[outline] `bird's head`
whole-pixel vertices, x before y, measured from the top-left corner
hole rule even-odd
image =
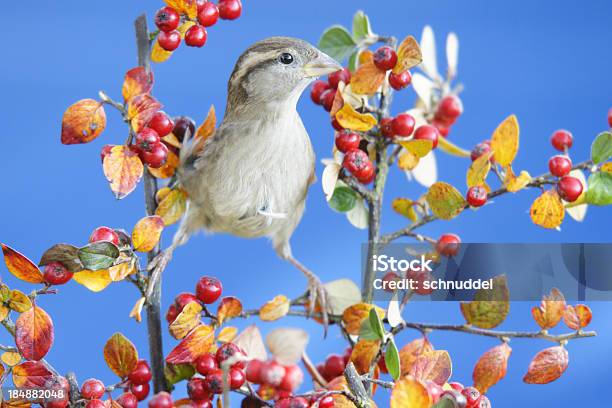
[[[310,44],[302,40],[286,37],[272,37],[253,44],[240,56],[234,68],[228,84],[228,103],[226,113],[239,113],[251,107],[256,110],[279,104],[294,107],[305,88],[316,78],[342,69],[341,65],[329,56]]]

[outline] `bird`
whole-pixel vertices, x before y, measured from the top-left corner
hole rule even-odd
[[[308,85],[321,76],[341,70],[342,66],[335,60],[304,40],[288,37],[270,37],[254,43],[239,57],[229,79],[227,89],[227,102],[223,120],[212,136],[205,139],[194,137],[184,141],[179,153],[180,163],[177,172],[178,182],[188,197],[187,207],[171,245],[157,256],[149,266],[151,273],[146,295],[152,294],[153,288],[177,247],[186,243],[191,235],[201,230],[214,233],[226,233],[245,238],[267,237],[280,258],[288,261],[304,274],[308,282],[308,307],[312,314],[318,300],[325,329],[328,323],[327,295],[320,279],[293,256],[290,240],[304,213],[305,202],[310,185],[316,181],[314,151],[308,134],[297,110],[297,102]]]

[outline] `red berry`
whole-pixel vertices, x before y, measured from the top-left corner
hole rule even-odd
[[[173,30],[168,32],[160,31],[157,37],[157,41],[160,47],[167,51],[172,51],[176,50],[179,46],[181,41],[181,36],[178,30]]]
[[[325,364],[324,362],[316,365],[316,368],[320,375],[327,381],[330,381],[334,378],[331,378],[325,370]]]
[[[207,391],[211,394],[221,394],[223,391],[223,370],[220,369],[216,369],[211,372],[205,377],[205,381],[204,383]]]
[[[361,150],[356,149],[347,152],[344,157],[343,162],[343,167],[356,177],[360,183],[367,184],[373,180],[375,174],[374,167],[367,154]]]
[[[80,393],[82,398],[87,399],[99,399],[103,396],[105,391],[105,387],[103,383],[99,380],[94,378],[90,378],[82,383]]]
[[[413,133],[415,125],[415,119],[410,114],[404,113],[398,115],[392,120],[391,124],[393,132],[396,135],[405,137],[409,136]]]
[[[218,5],[219,11],[219,15],[222,19],[229,20],[233,20],[238,18],[241,14],[242,9],[242,5],[240,0],[220,0]]]
[[[331,124],[334,129],[339,132],[344,130],[344,128],[342,126],[335,117],[331,119]]]
[[[206,304],[212,304],[221,296],[222,292],[222,285],[220,281],[215,278],[206,276],[201,278],[196,285],[196,297],[202,302]]]
[[[328,82],[331,89],[337,89],[340,82],[344,82],[345,85],[349,84],[351,79],[351,73],[347,68],[343,68],[343,69],[332,73],[328,75]]]
[[[175,304],[177,308],[177,312],[180,313],[187,304],[191,302],[198,302],[198,301],[197,297],[193,294],[188,292],[182,292],[175,297]]]
[[[102,241],[106,241],[111,242],[116,245],[119,245],[119,237],[117,233],[112,229],[108,227],[102,226],[95,229],[90,236],[89,241],[90,243]]]
[[[215,355],[211,353],[207,353],[196,359],[195,364],[195,368],[198,373],[204,376],[208,375],[212,371],[219,368]]]
[[[341,355],[335,354],[331,354],[326,358],[325,365],[325,371],[333,378],[343,375],[345,367],[344,359]]]
[[[320,99],[320,103],[324,108],[327,112],[331,111],[335,97],[336,93],[336,89],[331,89],[326,90],[321,93]]]
[[[436,148],[438,144],[439,132],[434,126],[428,125],[423,125],[416,129],[414,133],[413,139],[418,140],[430,140],[434,143],[432,148]]]
[[[255,384],[261,384],[261,379],[260,374],[263,363],[261,360],[255,359],[248,362],[246,369],[246,380]]]
[[[130,384],[130,392],[135,395],[138,401],[142,401],[146,399],[150,391],[150,387],[148,381],[147,383],[139,384]]]
[[[459,382],[451,382],[447,384],[453,389],[453,390],[461,392],[463,390],[464,386]]]
[[[572,165],[571,159],[567,156],[561,155],[556,155],[551,158],[548,163],[551,174],[557,177],[562,177],[566,175],[571,171]]]
[[[461,100],[455,95],[447,95],[441,99],[436,113],[436,117],[443,118],[443,120],[448,120],[453,121],[462,114],[463,110],[463,106]]]
[[[480,207],[486,203],[488,198],[488,194],[485,188],[481,186],[473,186],[468,189],[466,197],[468,204],[472,207]]]
[[[161,138],[171,133],[175,125],[171,118],[163,111],[159,111],[154,114],[152,118],[147,125],[148,128],[153,129]]]
[[[321,408],[333,408],[335,407],[335,403],[333,398],[331,395],[327,395],[319,400],[318,403],[319,404],[318,407]]]
[[[444,391],[442,387],[436,383],[432,381],[428,381],[426,384],[427,391],[431,398],[432,403],[435,404],[439,401],[440,397],[443,392]]]
[[[471,152],[471,160],[474,161],[481,156],[490,152],[491,150],[490,142],[489,141],[485,141],[476,145]]]
[[[351,346],[347,347],[343,353],[343,358],[345,366],[346,366],[351,359],[352,352],[353,350]]]
[[[198,10],[197,19],[200,24],[205,27],[209,27],[214,25],[218,21],[219,15],[219,11],[218,6],[208,0],[207,2],[203,3],[201,7],[198,4]]]
[[[470,408],[475,407],[475,405],[480,397],[480,392],[475,388],[471,386],[467,386],[469,387],[466,387],[461,391],[462,395],[466,397],[467,403],[467,407]]]
[[[245,379],[245,374],[243,370],[239,368],[231,368],[229,372],[229,384],[231,389],[237,389],[241,387],[245,382],[246,378]]]
[[[64,284],[70,280],[73,276],[73,272],[69,271],[62,263],[58,262],[52,262],[44,266],[43,273],[43,277],[45,282],[52,285],[60,285]]]
[[[573,141],[573,136],[569,131],[565,130],[556,130],[551,137],[551,143],[554,148],[560,151],[564,151],[572,147]]]
[[[382,279],[383,283],[383,289],[387,292],[393,293],[395,290],[390,288],[388,285],[389,282],[399,280],[400,278],[398,274],[396,272],[390,271],[385,274]]]
[[[195,126],[196,126],[195,122],[192,118],[185,116],[178,116],[173,119],[175,124],[174,126],[173,133],[180,142],[184,141],[186,137],[190,137],[194,136],[195,130]]]
[[[381,133],[384,137],[391,138],[395,136],[392,124],[393,122],[393,118],[386,117],[381,119],[379,125]]]
[[[407,70],[397,74],[393,73],[389,74],[389,84],[394,90],[398,91],[407,87],[411,83],[412,77],[410,71]]]
[[[163,143],[159,143],[152,145],[150,151],[141,151],[141,158],[145,164],[152,168],[160,168],[166,163],[168,155],[168,147]]]
[[[180,20],[180,16],[178,12],[174,9],[170,7],[163,7],[158,10],[155,15],[155,23],[159,30],[163,32],[169,32],[175,30],[179,26]]]
[[[310,406],[308,401],[302,397],[290,397],[288,398],[279,399],[274,406],[276,408],[307,408]]]
[[[460,247],[461,240],[456,234],[448,233],[440,236],[436,244],[436,250],[440,255],[449,257],[456,256],[459,251]]]
[[[207,399],[203,399],[199,400],[190,400],[188,405],[192,408],[213,408],[213,404],[211,400]]]
[[[103,164],[105,157],[112,153],[111,152],[111,151],[114,146],[115,145],[106,145],[102,148],[101,153],[101,160]]]
[[[206,388],[204,379],[195,377],[191,378],[187,384],[187,392],[189,397],[193,400],[210,399],[210,394]]]
[[[158,133],[154,130],[150,128],[145,128],[136,134],[135,143],[136,148],[141,152],[149,151],[150,152],[155,145],[160,143],[160,138]]]
[[[300,367],[294,364],[295,365],[285,366],[285,374],[279,386],[280,389],[288,391],[293,391],[298,388],[301,384],[303,380],[303,373]]]
[[[413,270],[409,270],[407,273],[407,277],[412,280],[415,284],[416,288],[415,287],[414,292],[420,295],[430,295],[433,291],[431,285],[425,285],[425,282],[431,281],[432,279],[431,273],[427,271]]]
[[[222,363],[227,360],[235,357],[239,359],[241,356],[246,358],[246,354],[236,345],[232,343],[224,343],[217,351],[215,356],[219,367],[222,367]],[[236,368],[244,369],[246,365],[244,359],[233,362],[231,367]]]
[[[448,135],[450,131],[450,127],[445,125],[434,119],[431,124],[437,129],[440,135],[446,138]]]
[[[610,108],[610,110],[608,112],[608,123],[611,128],[612,128],[612,108]]]
[[[385,359],[384,358],[380,358],[377,363],[378,367],[382,373],[387,374],[388,374],[388,370]]]
[[[150,368],[146,360],[139,360],[136,366],[128,376],[129,381],[134,384],[142,384],[147,383],[152,379],[152,374]]]
[[[168,393],[163,391],[156,394],[149,400],[148,405],[149,408],[173,408],[173,403],[171,395]]]
[[[206,43],[207,37],[207,31],[203,26],[196,24],[188,29],[185,35],[185,45],[193,47],[202,47]]]
[[[89,401],[88,401],[86,405],[84,406],[87,408],[106,408],[106,406],[104,402],[102,400],[98,399],[93,399]]]
[[[563,176],[558,182],[557,187],[557,191],[562,199],[568,202],[573,202],[577,200],[581,195],[583,190],[583,186],[579,179],[571,176]]]
[[[137,408],[138,404],[138,401],[135,395],[130,392],[125,392],[118,397],[117,397],[115,401],[124,408]]]
[[[388,46],[382,46],[375,51],[373,57],[373,61],[376,66],[381,70],[386,71],[394,68],[397,62],[397,55],[394,49]]]
[[[349,150],[358,149],[361,140],[361,136],[358,133],[350,131],[341,131],[336,134],[335,141],[335,145],[337,149],[341,152],[345,153],[349,151]]]
[[[310,95],[311,99],[315,104],[320,105],[322,104],[321,97],[323,92],[329,89],[330,89],[330,85],[325,81],[321,80],[316,80],[313,84],[311,88],[311,92]]]
[[[491,404],[489,398],[482,394],[475,406],[475,408],[491,408]]]
[[[171,324],[178,316],[179,312],[176,305],[175,304],[171,304],[168,308],[166,315],[166,319],[169,324]]]
[[[286,371],[285,367],[273,360],[263,362],[260,372],[260,377],[263,384],[270,385],[274,387],[278,387],[282,381],[285,375]]]

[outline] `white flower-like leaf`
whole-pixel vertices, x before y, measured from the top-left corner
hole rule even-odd
[[[339,173],[341,169],[340,165],[334,161],[328,159],[322,175],[322,188],[328,202],[330,200],[334,192],[335,187],[339,177]]]
[[[588,205],[586,204],[581,204],[566,208],[567,213],[577,222],[582,222],[586,216]],[[583,186],[583,191],[587,191],[587,182],[586,178],[584,174],[581,170],[577,169],[571,171],[569,175],[579,179]]]
[[[420,43],[421,50],[423,59],[421,65],[422,70],[432,79],[435,79],[439,77],[439,74],[437,68],[437,63],[435,39],[434,33],[432,28],[428,25],[426,25],[423,30]]]
[[[449,78],[454,78],[457,73],[458,58],[459,48],[459,43],[457,35],[453,31],[447,35],[446,49],[446,53],[448,68],[448,74]]]
[[[363,199],[359,199],[354,208],[347,212],[346,215],[349,222],[355,227],[359,229],[366,229],[368,226],[369,215]]]
[[[415,73],[412,78],[412,85],[415,91],[422,103],[424,107],[427,111],[431,110],[432,98],[432,92],[435,87],[435,83],[431,80],[423,75],[419,73]]]
[[[419,163],[416,168],[411,171],[406,171],[407,177],[410,179],[414,178],[417,182],[426,187],[429,187],[434,184],[437,180],[437,166],[435,157],[433,150],[424,157],[420,159]]]

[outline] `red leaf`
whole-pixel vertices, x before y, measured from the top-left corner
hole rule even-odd
[[[563,319],[566,325],[570,328],[574,330],[579,330],[587,326],[591,321],[592,317],[592,313],[590,308],[586,305],[582,304],[579,304],[575,306],[568,305],[565,310],[563,315]]]
[[[535,384],[547,384],[559,378],[567,368],[569,363],[569,356],[567,350],[562,346],[554,346],[541,351],[534,357],[529,366],[528,370],[523,379],[524,383]]]
[[[419,355],[411,368],[410,375],[423,382],[432,381],[442,386],[448,381],[452,373],[452,364],[450,356],[448,352],[444,350],[433,350]]]
[[[87,143],[98,137],[106,127],[106,115],[102,103],[92,99],[85,99],[77,102],[69,107],[65,112],[62,120],[61,141],[64,144],[74,144]]]
[[[194,329],[170,352],[166,358],[167,363],[172,364],[191,363],[200,356],[209,352],[214,340],[214,331],[212,327],[204,325],[200,325]]]
[[[474,385],[482,394],[486,393],[489,388],[497,383],[506,375],[507,369],[507,362],[512,350],[506,343],[503,343],[490,349],[482,355],[474,367],[473,376]]]
[[[54,328],[53,323],[49,315],[40,307],[33,305],[33,307],[20,315],[15,324],[16,328],[15,339],[16,345],[22,356],[28,360],[40,360],[45,356],[53,344],[54,336]]]
[[[44,282],[43,275],[35,264],[22,254],[3,244],[0,244],[1,245],[4,256],[5,263],[9,271],[18,278],[29,283],[40,283]]]
[[[53,375],[41,361],[27,361],[13,367],[12,373],[14,387],[25,388],[40,388],[44,387],[46,381],[53,376]]]
[[[146,93],[150,93],[154,83],[153,72],[147,73],[145,67],[137,67],[128,71],[125,76],[122,90],[122,94],[125,101],[129,100],[135,96]]]
[[[162,105],[152,96],[148,94],[141,94],[135,96],[128,101],[128,118],[130,119],[132,128],[135,132],[139,132],[150,120],[155,113],[161,109]]]

